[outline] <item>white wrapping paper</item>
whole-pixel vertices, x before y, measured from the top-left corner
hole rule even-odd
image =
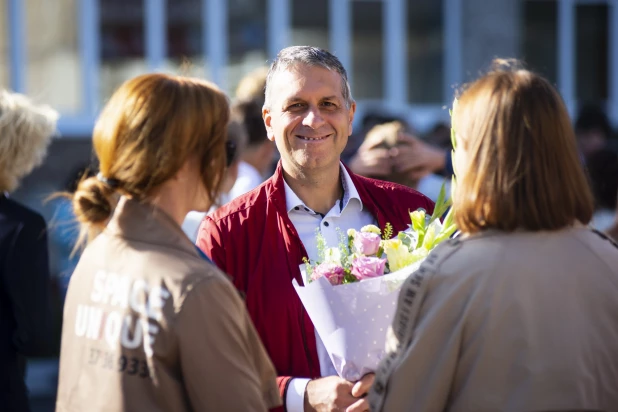
[[[305,280],[305,286],[301,286],[293,279],[293,284],[319,335],[328,353],[339,376],[353,382],[358,380],[367,373],[374,372],[385,352],[386,329],[391,325],[397,303],[400,288],[404,280],[420,266],[421,262],[417,263],[390,274],[353,283],[333,286],[323,277],[310,283]],[[304,280],[306,273],[301,269]]]

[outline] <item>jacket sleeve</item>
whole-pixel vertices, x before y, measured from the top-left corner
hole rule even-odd
[[[186,299],[177,317],[176,330],[179,346],[179,355],[184,384],[193,410],[242,411],[262,411],[280,406],[281,402],[274,368],[255,330],[242,301],[232,285],[226,279],[210,279],[202,282],[192,290]]]
[[[51,338],[50,281],[46,224],[42,217],[37,215],[19,226],[8,250],[3,282],[13,314],[16,327],[12,340],[17,351],[25,356],[37,356],[49,354],[52,349]]]
[[[424,280],[428,284],[415,289],[410,278],[404,283],[400,295],[394,322],[387,335],[387,356],[380,366],[370,396],[372,411],[399,411],[403,410],[440,411],[446,409],[458,361],[466,307],[469,296],[466,280],[462,281],[436,273]]]

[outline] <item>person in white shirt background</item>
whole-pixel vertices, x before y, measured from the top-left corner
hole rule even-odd
[[[216,210],[219,206],[229,202],[231,192],[239,174],[240,160],[241,154],[246,147],[247,135],[244,125],[232,118],[228,125],[227,139],[226,143],[227,161],[227,166],[225,180],[222,185],[220,198],[217,201],[211,208],[208,213]],[[195,242],[200,224],[204,217],[207,213],[201,212],[193,211],[188,213],[182,225],[182,229],[186,235],[190,238],[193,243]]]

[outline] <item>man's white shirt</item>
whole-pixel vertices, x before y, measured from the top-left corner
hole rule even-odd
[[[328,213],[324,216],[310,209],[292,190],[285,182],[286,205],[289,217],[297,232],[310,260],[315,261],[318,257],[318,252],[316,240],[316,230],[320,231],[326,242],[326,247],[338,247],[341,235],[347,237],[347,230],[351,228],[358,230],[366,225],[377,223],[371,213],[364,209],[361,199],[346,169],[341,164],[340,168],[344,195],[342,199],[338,200]],[[295,378],[289,384],[285,401],[288,412],[304,412],[304,394],[309,379]],[[316,330],[316,340],[321,376],[329,376],[337,374],[330,358]]]
[[[234,185],[223,201],[222,204],[226,203],[252,190],[258,186],[264,181],[263,177],[255,167],[244,161],[240,161],[238,167],[238,175]]]

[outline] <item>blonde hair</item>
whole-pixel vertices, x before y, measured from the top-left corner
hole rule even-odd
[[[11,93],[5,90],[0,90],[0,191],[6,191],[11,192],[17,188],[21,179],[42,163],[47,153],[47,149],[56,130],[56,123],[59,116],[57,112],[48,105],[36,105],[27,97],[21,94]]]
[[[489,228],[510,231],[521,229],[533,231],[560,229],[579,221],[587,225],[593,213],[593,197],[578,155],[575,137],[569,116],[561,97],[548,81],[536,74],[520,68],[515,60],[495,60],[491,71],[466,87],[458,99],[453,115],[453,126],[457,135],[458,151],[462,145],[468,154],[468,169],[464,176],[459,176],[454,199],[455,219],[462,232],[472,233]]]
[[[82,235],[78,244],[87,236],[90,240],[104,227],[114,208],[117,195],[122,194],[138,200],[143,200],[156,188],[176,175],[190,157],[197,156],[200,162],[202,182],[210,199],[216,199],[225,169],[225,142],[229,117],[229,106],[227,98],[215,85],[198,79],[162,74],[147,74],[132,79],[124,83],[113,95],[105,107],[96,123],[93,134],[94,149],[100,165],[100,175],[81,180],[73,197],[73,205],[77,219],[82,225]]]
[[[265,92],[266,80],[268,73],[268,67],[264,66],[255,69],[241,79],[236,89],[235,94],[236,99],[242,100],[259,99],[263,104]]]

